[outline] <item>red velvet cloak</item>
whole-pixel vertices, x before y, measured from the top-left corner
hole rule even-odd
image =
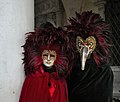
[[[23,85],[21,93],[19,102],[68,102],[68,94],[66,80],[62,77],[59,76],[57,72],[47,73],[49,72],[40,73],[40,71],[36,71],[35,73],[30,75],[26,76],[26,78]],[[55,90],[52,96],[53,97],[51,97],[48,84],[52,79],[55,85]]]

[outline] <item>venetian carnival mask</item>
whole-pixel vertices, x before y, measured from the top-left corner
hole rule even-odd
[[[55,59],[56,61],[56,52],[53,50],[44,50],[42,53],[43,64],[47,67],[52,67],[54,64]]]
[[[86,61],[88,57],[94,50],[96,46],[96,39],[92,36],[91,36],[87,38],[85,39],[87,40],[82,39],[79,35],[76,39],[76,46],[78,51],[79,51],[81,58],[81,63],[82,67],[81,65],[82,68],[80,69],[84,70]]]

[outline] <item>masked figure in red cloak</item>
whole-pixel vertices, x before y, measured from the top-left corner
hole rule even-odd
[[[69,39],[68,42],[71,46],[71,51],[69,50],[70,52],[74,52],[74,66],[70,76],[68,79],[69,95],[70,102],[112,102],[113,81],[113,73],[108,62],[110,55],[109,49],[111,45],[110,44],[110,32],[109,25],[101,18],[99,14],[94,13],[87,11],[89,12],[84,12],[80,14],[78,13],[76,13],[76,18],[69,18],[70,24],[66,25]],[[71,43],[72,41],[72,45]]]
[[[64,47],[66,46],[64,32],[62,29],[63,28],[56,28],[50,23],[46,23],[41,26],[41,28],[35,30],[35,32],[31,32],[27,34],[29,35],[27,36],[25,45],[23,46],[24,50],[24,60],[23,58],[25,71],[26,76],[22,89],[19,102],[68,102],[68,94],[66,80],[65,80],[67,69],[68,71],[68,59],[65,54],[65,49]]]

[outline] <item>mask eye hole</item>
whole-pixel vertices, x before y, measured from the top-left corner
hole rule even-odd
[[[94,45],[93,46],[93,42],[89,42],[88,45],[89,49],[92,49]]]
[[[49,56],[47,54],[43,54],[44,58],[45,57]]]
[[[50,58],[51,60],[55,60],[56,57],[54,56],[56,55],[50,54]]]
[[[88,44],[92,46],[94,44],[91,42]]]
[[[55,57],[55,55],[50,54],[50,57]]]
[[[47,59],[48,55],[49,54],[43,54],[42,57],[43,55],[43,59]]]

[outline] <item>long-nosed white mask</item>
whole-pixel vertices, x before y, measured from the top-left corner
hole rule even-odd
[[[81,58],[81,66],[82,64],[81,69],[84,70],[85,68],[85,64],[88,57],[94,50],[96,47],[96,39],[92,36],[89,37],[84,40],[84,39],[79,36],[77,36],[76,41],[76,46],[78,51],[79,51]]]

